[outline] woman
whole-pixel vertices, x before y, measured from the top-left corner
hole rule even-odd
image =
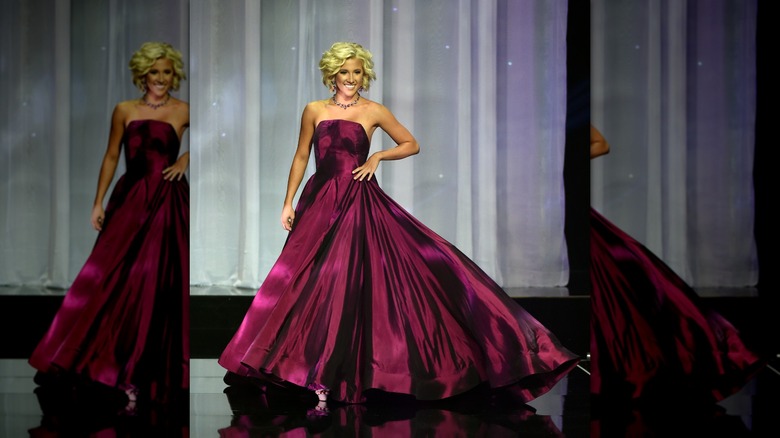
[[[117,103],[113,111],[107,148],[101,166],[91,217],[91,224],[99,233],[91,253],[68,291],[49,329],[30,357],[29,363],[39,371],[35,379],[40,382],[73,377],[117,388],[125,392],[131,409],[139,399],[168,402],[189,388],[188,314],[189,252],[189,189],[185,173],[189,160],[188,151],[179,155],[181,139],[189,125],[189,104],[170,95],[186,79],[181,53],[167,43],[147,42],[134,53],[129,63],[134,83],[143,93],[142,97]],[[123,148],[127,171],[117,182],[105,208],[104,198],[111,183]]]
[[[324,53],[319,64],[324,85],[334,93],[332,98],[310,102],[302,112],[299,142],[291,165],[280,225],[290,232],[281,254],[257,294],[239,329],[222,353],[218,363],[227,369],[227,384],[247,377],[314,390],[320,401],[363,402],[376,390],[411,395],[421,400],[437,400],[463,393],[484,384],[512,392],[524,402],[545,393],[578,363],[578,357],[560,345],[559,341],[459,250],[418,221],[384,193],[373,177],[381,161],[403,159],[420,151],[416,140],[385,106],[361,96],[375,78],[371,53],[358,44],[339,41]],[[377,127],[387,133],[397,146],[368,155],[371,138]],[[296,209],[291,204],[302,179],[313,146],[317,171],[306,183]]]
[[[591,392],[604,402],[642,401],[660,398],[668,399],[672,393],[678,401],[716,402],[736,392],[766,363],[747,347],[734,326],[717,313],[707,308],[696,293],[661,260],[640,243],[628,235],[591,208],[590,273],[592,290],[591,349],[593,364],[591,368]],[[610,153],[609,144],[597,128],[591,127],[590,159]]]

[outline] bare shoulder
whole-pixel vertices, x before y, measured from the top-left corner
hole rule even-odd
[[[361,100],[366,109],[366,110],[373,111],[384,109],[386,109],[383,105],[377,102],[361,96]]]
[[[114,110],[115,113],[128,114],[135,110],[137,106],[139,101],[137,99],[128,100],[122,101],[116,104]]]
[[[174,110],[175,114],[173,120],[175,120],[174,126],[178,125],[177,131],[180,138],[183,136],[183,131],[190,126],[190,107],[188,102],[177,99],[176,98]]]
[[[302,121],[310,124],[314,126],[319,123],[322,119],[327,118],[327,104],[328,100],[316,100],[308,103],[304,108],[302,115]]]
[[[328,99],[324,100],[318,100],[312,101],[307,104],[304,109],[304,113],[318,114],[326,110]]]
[[[177,118],[185,119],[188,125],[189,122],[190,106],[188,102],[175,98],[171,98],[171,102],[173,107],[174,112]]]
[[[116,123],[121,121],[124,125],[132,116],[137,110],[138,100],[127,100],[126,101],[122,101],[116,104],[114,108],[112,118]]]
[[[171,103],[175,106],[179,107],[179,106],[183,109],[189,111],[189,104],[187,101],[181,100],[177,98],[171,97]]]
[[[363,99],[365,100],[366,109],[373,112],[382,113],[388,113],[390,112],[388,108],[384,105],[378,102],[371,100],[367,99]]]
[[[396,119],[395,118],[391,111],[387,107],[380,103],[366,99],[365,106],[365,112],[371,120],[371,124],[375,126],[380,126]]]

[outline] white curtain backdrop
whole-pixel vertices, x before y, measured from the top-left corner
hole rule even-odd
[[[3,0],[0,18],[0,87],[3,91],[0,107],[0,285],[23,285],[67,288],[87,258],[97,235],[89,222],[100,166],[107,144],[111,113],[116,103],[141,96],[132,83],[128,62],[132,53],[145,41],[168,41],[184,53],[185,63],[189,57],[189,1],[53,0]],[[184,81],[177,97],[188,100],[188,81]],[[121,161],[115,180],[125,171]]]
[[[317,63],[322,52],[337,40],[359,41],[374,53],[379,78],[366,97],[386,104],[420,141],[422,153],[406,160],[382,163],[377,177],[383,188],[425,223],[459,247],[505,287],[559,287],[568,282],[568,262],[564,234],[563,166],[566,104],[566,1],[523,0],[355,1],[239,1],[4,0],[0,22],[0,86],[4,91],[0,114],[0,285],[25,285],[67,288],[88,256],[97,235],[88,223],[100,163],[106,146],[111,110],[118,101],[139,97],[126,66],[131,53],[147,40],[169,41],[183,52],[190,76],[177,96],[191,102],[191,127],[183,147],[191,147],[191,284],[257,288],[278,256],[286,235],[277,222],[303,107],[310,100],[328,97],[328,91],[320,84]],[[372,149],[393,146],[383,132],[374,134]]]
[[[755,41],[757,0],[650,1],[592,0],[591,43],[592,121],[612,145],[612,153],[593,161],[591,171],[592,205],[618,226],[643,243],[663,259],[688,282],[697,287],[739,287],[755,285],[759,276],[753,228],[754,204],[752,175],[755,131],[756,77]]]
[[[365,97],[387,105],[418,139],[422,152],[405,160],[381,163],[378,177],[379,185],[419,219],[464,251],[504,287],[560,287],[568,282],[568,264],[564,228],[563,170],[566,103],[566,0],[442,0],[438,1],[384,0],[194,0],[190,2],[191,121],[191,284],[257,289],[278,256],[287,234],[278,223],[290,164],[296,146],[301,112],[308,101],[330,97],[316,68],[321,55],[335,41],[356,41],[373,52],[378,79]],[[372,139],[372,151],[394,144],[379,130]],[[312,162],[305,179],[314,171]]]

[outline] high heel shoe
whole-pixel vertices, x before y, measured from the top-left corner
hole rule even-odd
[[[329,394],[329,390],[324,388],[322,388],[314,391],[317,396],[319,401],[322,402],[327,402],[327,399]]]
[[[127,397],[128,401],[127,403],[121,412],[122,414],[131,416],[137,414],[137,404],[139,396],[139,390],[136,386],[132,385],[128,385],[122,388],[124,392]]]
[[[328,408],[326,400],[320,399],[317,404],[314,408],[307,411],[307,418],[312,419],[330,416],[330,412]],[[317,392],[318,397],[327,397],[327,390],[323,393]]]
[[[318,403],[314,408],[307,411],[307,417],[311,419],[319,417],[325,417],[330,415],[330,412],[327,406],[327,399],[330,391],[326,388],[315,389],[314,392],[318,398]]]

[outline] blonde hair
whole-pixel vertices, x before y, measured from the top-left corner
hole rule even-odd
[[[171,45],[163,42],[146,42],[133,54],[129,62],[129,67],[133,76],[132,81],[142,92],[146,91],[145,77],[149,72],[156,61],[160,59],[169,59],[172,63],[174,71],[171,89],[175,91],[179,89],[181,81],[186,79],[182,54]]]
[[[331,90],[333,86],[332,83],[334,78],[340,69],[348,59],[355,58],[362,61],[364,74],[361,86],[366,92],[370,87],[371,81],[376,79],[376,74],[373,69],[374,64],[372,58],[372,54],[359,44],[351,42],[336,42],[323,54],[319,64],[319,68],[322,74],[322,83]]]

